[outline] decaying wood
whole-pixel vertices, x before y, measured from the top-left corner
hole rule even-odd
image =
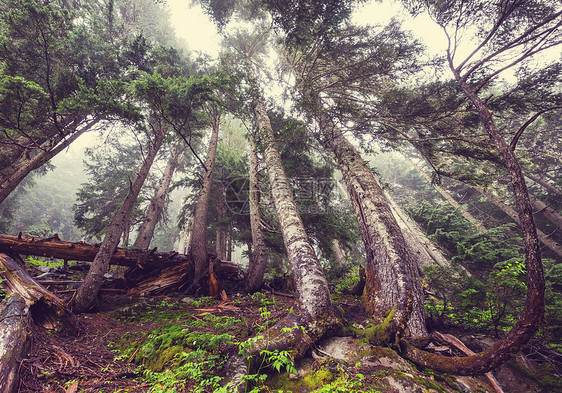
[[[0,235],[0,252],[15,253],[48,257],[70,260],[89,261],[93,261],[99,249],[99,245],[94,245],[81,242],[66,242],[59,239],[57,235],[45,239],[22,236],[18,236]],[[124,266],[133,266],[138,264],[151,263],[159,263],[170,260],[174,263],[180,263],[188,260],[188,256],[172,252],[159,252],[155,249],[149,250],[128,249],[118,248],[114,253],[109,264]]]
[[[61,327],[63,322],[70,318],[72,314],[61,300],[55,295],[46,289],[31,277],[22,266],[7,255],[0,253],[0,273],[3,280],[2,284],[6,292],[11,295],[16,294],[22,297],[25,303],[28,308],[35,323],[48,329],[57,329]]]
[[[444,334],[437,332],[432,333],[442,341],[443,341],[455,347],[460,350],[467,355],[474,355],[475,353],[471,350],[461,341],[455,337],[449,334]],[[503,389],[502,389],[497,380],[491,372],[487,372],[485,375],[496,392],[497,393],[504,393]]]
[[[16,391],[18,378],[17,379],[20,362],[25,356],[29,334],[28,328],[29,322],[29,315],[28,308],[24,299],[20,296],[16,294],[4,300],[0,305],[0,393],[11,393]]]
[[[128,294],[139,294],[152,295],[175,291],[181,291],[188,292],[191,284],[188,275],[188,269],[190,261],[188,260],[178,263],[173,263],[169,261],[160,264],[152,263],[136,266],[132,268],[125,274],[125,278],[130,289]],[[221,261],[216,257],[213,262],[213,271],[217,279],[220,288],[228,287],[228,283],[236,283],[240,280],[238,272],[238,265],[232,262],[226,261]],[[208,257],[214,258],[213,254]]]

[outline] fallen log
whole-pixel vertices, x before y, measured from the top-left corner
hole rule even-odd
[[[15,253],[18,254],[31,255],[68,260],[93,261],[99,249],[99,245],[95,244],[94,245],[83,242],[68,242],[60,240],[57,235],[47,238],[38,238],[22,236],[21,234],[17,236],[5,235],[0,235],[0,252],[11,254]],[[113,265],[130,266],[151,262],[156,263],[169,260],[174,263],[179,263],[189,261],[189,256],[172,252],[157,252],[156,249],[150,250],[127,249],[117,248],[109,263]]]
[[[143,293],[150,294],[163,293],[178,290],[182,290],[189,286],[187,273],[191,260],[189,256],[175,252],[159,252],[154,249],[150,250],[128,249],[118,248],[112,257],[110,264],[130,267],[125,274],[126,288],[133,288],[132,293],[139,294]],[[93,261],[99,249],[99,245],[93,245],[82,242],[66,242],[59,239],[57,235],[44,239],[20,236],[0,235],[0,252],[41,256],[68,260]],[[240,280],[238,272],[238,265],[232,262],[220,261],[213,252],[209,249],[209,259],[214,259],[214,271],[222,288],[228,288],[232,281],[236,283]]]
[[[17,391],[18,374],[20,362],[25,356],[28,345],[29,332],[28,328],[29,324],[29,313],[24,299],[20,296],[16,294],[5,299],[0,305],[0,393],[11,393]]]
[[[0,275],[5,292],[11,295],[17,294],[22,298],[28,308],[32,318],[35,323],[47,329],[59,329],[68,320],[74,320],[70,311],[60,299],[32,278],[20,264],[7,255],[0,253]]]

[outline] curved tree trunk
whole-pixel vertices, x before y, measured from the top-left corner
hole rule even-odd
[[[506,361],[526,343],[530,340],[539,327],[544,314],[545,304],[545,285],[539,240],[533,215],[533,211],[523,173],[513,150],[504,140],[494,121],[491,113],[485,103],[460,75],[459,70],[454,67],[449,53],[449,65],[457,81],[464,92],[476,107],[485,129],[500,155],[509,172],[518,212],[518,218],[522,232],[526,256],[527,278],[527,300],[521,317],[505,337],[479,354],[453,358],[429,353],[418,349],[403,341],[401,342],[403,355],[410,360],[418,364],[440,372],[458,374],[479,374],[487,372]]]
[[[385,321],[385,337],[380,337],[385,341],[394,342],[396,334],[401,335],[407,326],[411,336],[423,336],[427,334],[423,304],[423,294],[418,267],[409,252],[404,237],[381,188],[368,166],[354,147],[323,115],[317,115],[323,133],[321,143],[331,152],[343,176],[359,225],[367,255],[366,271],[367,279],[364,294],[364,304],[369,313],[383,320],[388,311],[392,316]]]
[[[142,225],[140,226],[138,234],[132,248],[139,249],[148,249],[153,236],[156,225],[160,219],[166,205],[168,190],[180,156],[183,150],[181,143],[177,143],[172,150],[163,175],[159,183],[156,191],[147,209]]]
[[[0,176],[0,203],[2,203],[6,198],[20,183],[28,174],[34,170],[39,168],[63,150],[84,133],[88,131],[101,120],[94,120],[90,123],[66,138],[60,137],[52,140],[48,145],[44,147],[32,157],[19,162],[12,167],[4,171]]]
[[[267,262],[267,258],[264,238],[261,228],[261,219],[259,203],[258,174],[258,159],[256,151],[256,147],[252,136],[250,136],[249,190],[249,198],[250,220],[252,240],[252,253],[250,254],[249,267],[245,288],[247,292],[252,293],[260,290],[263,284],[264,275]]]
[[[209,144],[207,156],[205,163],[205,169],[203,174],[202,183],[197,202],[191,230],[190,253],[193,259],[193,272],[190,272],[190,277],[194,283],[194,287],[205,288],[205,286],[198,284],[204,275],[208,267],[206,234],[207,228],[208,207],[211,196],[211,189],[213,178],[220,123],[220,114],[216,108],[213,117],[212,132]]]
[[[99,250],[81,286],[78,290],[72,302],[72,308],[74,313],[80,313],[90,310],[96,303],[98,293],[102,283],[104,274],[108,271],[108,267],[112,256],[118,245],[121,237],[145,180],[149,172],[153,162],[162,144],[166,134],[165,130],[159,129],[156,134],[137,176],[131,185],[128,193],[122,205],[109,225]]]

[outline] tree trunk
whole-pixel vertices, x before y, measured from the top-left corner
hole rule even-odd
[[[512,219],[521,227],[520,219],[518,213],[514,209],[507,205],[499,198],[493,194],[482,187],[478,186],[473,186],[473,188],[485,197],[497,207],[501,210]],[[562,258],[562,246],[549,237],[544,233],[538,229],[536,229],[538,239],[543,245]]]
[[[278,152],[273,132],[263,99],[259,96],[254,103],[254,109],[259,135],[264,146],[264,156],[271,188],[271,192],[292,271],[295,277],[296,298],[302,311],[314,319],[323,314],[332,306],[328,285],[321,266],[307,235],[292,194],[292,191],[284,170],[279,152]]]
[[[252,251],[249,257],[249,268],[245,288],[247,292],[252,293],[259,291],[262,287],[265,270],[267,263],[267,258],[264,238],[261,228],[261,217],[259,203],[258,174],[258,159],[253,136],[250,136],[250,152],[249,175],[249,199],[250,221],[252,240]]]
[[[181,143],[177,143],[172,150],[163,175],[159,182],[157,189],[146,211],[144,219],[132,248],[139,249],[148,249],[154,233],[155,228],[162,215],[166,205],[168,190],[180,156],[183,150]]]
[[[295,281],[295,295],[296,305],[295,310],[279,321],[268,330],[267,338],[255,341],[246,351],[244,356],[230,358],[227,379],[240,392],[245,391],[244,378],[262,357],[262,351],[288,351],[293,359],[301,358],[319,338],[341,326],[341,320],[332,304],[329,289],[320,263],[309,240],[298,212],[281,160],[263,98],[259,96],[254,99],[254,111],[260,139],[264,147],[264,155],[273,199],[282,234]]]
[[[562,190],[560,190],[542,179],[532,174],[526,173],[525,176],[526,177],[536,183],[540,185],[549,191],[557,195],[562,195]]]
[[[97,300],[97,296],[102,283],[104,274],[107,272],[110,260],[118,245],[122,234],[149,171],[166,135],[165,130],[159,129],[155,134],[155,138],[134,181],[130,187],[129,191],[122,205],[109,225],[101,245],[97,254],[82,285],[78,290],[75,297],[73,299],[72,306],[74,313],[82,313],[92,308],[95,304]]]
[[[232,229],[232,224],[227,225],[226,242],[226,258],[228,261],[232,261],[233,244]]]
[[[439,266],[444,267],[449,266],[449,260],[445,257],[441,251],[426,235],[420,227],[395,201],[389,194],[385,192],[385,196],[388,202],[392,212],[403,234],[411,256],[416,260],[419,267],[428,266],[437,264]]]
[[[45,147],[32,157],[19,162],[7,170],[3,171],[0,180],[0,203],[2,203],[6,198],[20,183],[30,172],[41,167],[52,158],[63,150],[84,133],[88,131],[101,120],[94,120],[82,128],[63,140],[63,137],[59,137],[53,140]]]
[[[428,183],[430,185],[457,211],[479,231],[477,232],[483,232],[487,230],[480,220],[476,218],[460,205],[449,193],[449,192],[442,187],[438,184],[434,183],[429,175],[425,172],[415,163],[411,160],[407,158],[407,160],[411,163],[413,167]]]
[[[531,197],[531,202],[534,208],[545,216],[546,219],[556,226],[556,230],[562,230],[562,216],[549,206],[543,202],[535,198]]]
[[[93,261],[100,249],[100,245],[92,245],[82,242],[69,242],[61,241],[57,235],[46,239],[38,239],[29,237],[21,236],[0,235],[0,252],[42,256],[50,258],[55,258],[67,260]],[[112,265],[127,266],[143,265],[145,263],[153,263],[158,264],[165,260],[173,259],[179,262],[187,260],[187,256],[173,252],[160,252],[144,250],[117,248],[113,254],[109,263]]]
[[[368,312],[382,321],[388,312],[392,316],[385,321],[385,330],[389,336],[383,338],[392,342],[408,327],[411,336],[423,336],[427,334],[423,304],[423,294],[418,267],[409,252],[403,235],[380,186],[368,166],[350,142],[331,124],[331,120],[322,115],[318,115],[317,119],[323,134],[321,144],[331,152],[341,172],[357,218],[367,255],[366,272],[367,278],[364,294],[364,303]]]
[[[0,276],[2,284],[8,294],[13,295],[19,295],[24,300],[35,323],[47,329],[59,329],[68,321],[74,323],[72,314],[61,300],[42,286],[30,276],[20,264],[6,254],[0,253]]]
[[[219,194],[217,199],[218,207],[218,220],[216,230],[216,252],[219,259],[223,260],[227,260],[226,256],[227,240],[226,238],[227,236],[225,228],[226,210],[225,191],[222,185],[219,188]]]
[[[418,349],[402,341],[402,352],[405,357],[419,365],[433,369],[440,372],[456,374],[479,374],[487,372],[506,361],[526,343],[530,340],[539,327],[544,314],[545,304],[545,285],[540,246],[532,208],[523,173],[513,150],[504,140],[493,119],[492,114],[485,103],[460,75],[459,70],[455,68],[449,53],[448,61],[455,78],[464,92],[476,107],[485,129],[494,144],[510,174],[511,184],[515,198],[518,211],[518,218],[522,233],[525,248],[527,273],[527,297],[525,307],[519,320],[508,333],[505,337],[479,354],[453,358],[429,353]]]
[[[187,254],[188,250],[188,246],[190,242],[190,230],[184,228],[184,229],[181,230],[179,235],[178,252],[182,254]]]
[[[195,284],[194,289],[202,288],[204,291],[207,286],[198,284],[205,274],[208,267],[206,235],[208,215],[208,208],[211,195],[211,188],[213,179],[214,169],[220,124],[220,114],[216,108],[213,117],[212,132],[209,144],[207,157],[206,159],[201,188],[199,194],[192,225],[191,231],[190,254],[193,260],[193,272],[190,272],[191,279]]]
[[[28,345],[30,317],[27,308],[26,303],[22,297],[16,294],[5,299],[0,303],[0,392],[5,393],[16,393],[18,389],[20,362],[25,359]]]

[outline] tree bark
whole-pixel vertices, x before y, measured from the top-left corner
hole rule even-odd
[[[220,260],[227,260],[226,256],[227,240],[227,234],[225,228],[228,224],[225,225],[226,213],[226,209],[225,192],[224,187],[220,184],[219,190],[219,194],[217,199],[218,209],[218,220],[216,230],[216,252]]]
[[[436,264],[443,267],[449,266],[449,260],[445,257],[441,251],[426,235],[420,227],[395,201],[389,194],[385,192],[385,196],[389,204],[391,210],[397,221],[409,249],[410,255],[416,260],[419,267],[428,266]]]
[[[507,205],[499,198],[492,193],[488,191],[482,187],[478,186],[473,186],[473,188],[485,197],[497,207],[501,210],[512,219],[521,227],[521,223],[520,218],[516,210]],[[562,246],[546,235],[545,233],[538,229],[536,229],[537,237],[540,242],[546,247],[556,254],[562,259]]]
[[[247,292],[252,293],[259,291],[262,287],[265,270],[267,263],[267,258],[264,238],[261,228],[261,218],[259,202],[258,173],[258,160],[254,138],[250,136],[249,190],[250,221],[252,240],[252,250],[249,261],[249,268],[245,288]]]
[[[542,179],[532,174],[526,173],[525,176],[526,177],[536,183],[540,185],[549,191],[557,195],[562,195],[562,190],[560,190]]]
[[[264,157],[267,169],[273,200],[291,267],[295,278],[296,298],[302,311],[308,315],[311,319],[315,319],[326,312],[332,305],[329,288],[320,263],[310,242],[299,214],[274,138],[273,130],[268,116],[263,98],[257,97],[254,103],[254,110],[259,136],[264,146]]]
[[[41,256],[68,260],[93,261],[99,251],[100,245],[92,245],[82,242],[69,242],[61,241],[56,234],[52,238],[43,239],[21,236],[0,235],[0,252]],[[109,265],[130,266],[142,265],[146,263],[152,263],[157,264],[172,258],[178,263],[186,261],[188,257],[182,254],[178,254],[174,252],[157,252],[154,250],[144,250],[117,248],[111,257]]]
[[[183,150],[181,143],[177,143],[172,150],[163,175],[160,180],[157,188],[146,211],[144,219],[132,248],[139,249],[148,249],[154,233],[155,228],[161,217],[166,205],[167,200],[168,190],[180,156]]]
[[[322,133],[321,142],[325,148],[331,151],[346,184],[359,225],[367,255],[366,272],[367,278],[364,293],[364,303],[368,312],[382,321],[387,313],[391,312],[391,318],[385,321],[387,337],[383,339],[392,342],[408,328],[410,336],[423,336],[427,334],[423,304],[423,294],[418,267],[409,252],[404,237],[381,188],[368,166],[354,147],[324,115],[318,113],[317,118]]]
[[[20,183],[30,172],[41,167],[52,158],[63,150],[84,133],[88,131],[101,120],[94,120],[65,139],[61,136],[54,139],[46,146],[36,153],[33,157],[22,160],[1,174],[0,181],[0,203],[2,203],[6,198]]]
[[[28,344],[30,318],[26,303],[22,297],[16,294],[6,299],[0,303],[0,392],[5,393],[12,393],[17,391],[18,385],[18,375],[21,361],[25,360]]]
[[[122,205],[109,225],[101,245],[84,281],[73,299],[72,306],[73,312],[80,313],[87,311],[93,307],[97,300],[97,296],[102,283],[104,274],[107,272],[110,260],[119,243],[121,236],[146,178],[149,172],[153,162],[164,140],[166,133],[164,129],[158,128],[155,133],[153,141],[141,167]]]
[[[32,317],[34,322],[38,325],[50,330],[62,328],[66,321],[74,322],[73,317],[71,313],[65,305],[58,297],[47,290],[30,276],[20,264],[6,254],[0,253],[0,276],[2,279],[2,285],[8,294],[12,295],[16,294],[22,298]]]
[[[486,104],[467,83],[460,74],[459,70],[454,67],[450,53],[448,53],[449,66],[461,88],[476,108],[485,129],[500,155],[510,175],[510,180],[518,211],[518,218],[522,233],[526,256],[527,278],[527,299],[521,317],[505,337],[479,354],[453,358],[429,353],[418,349],[402,341],[402,354],[408,359],[422,366],[430,368],[440,372],[458,374],[479,374],[487,372],[506,361],[526,343],[530,340],[539,327],[544,314],[545,304],[545,285],[540,246],[531,203],[523,174],[515,153],[502,137]]]
[[[190,277],[192,281],[196,283],[194,289],[200,288],[205,290],[206,286],[197,284],[203,277],[208,267],[206,235],[208,216],[208,208],[211,195],[211,188],[213,179],[216,154],[220,124],[220,114],[215,107],[212,119],[212,131],[203,175],[201,188],[199,193],[191,230],[190,253],[193,260],[193,272],[190,272]]]
[[[543,202],[531,196],[531,202],[536,210],[544,215],[546,219],[556,226],[556,230],[561,229],[562,231],[562,216],[549,206]]]

